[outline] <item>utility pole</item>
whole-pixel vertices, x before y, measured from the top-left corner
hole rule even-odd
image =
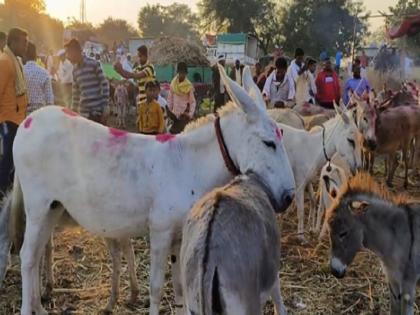
[[[80,5],[80,21],[81,23],[85,23],[87,22],[86,17],[86,4],[85,0],[81,0]]]

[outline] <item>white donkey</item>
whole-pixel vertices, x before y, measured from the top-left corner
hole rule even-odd
[[[150,233],[151,251],[150,315],[158,315],[167,256],[176,235],[180,230],[187,213],[195,201],[213,188],[227,183],[232,176],[226,166],[241,173],[252,171],[265,180],[266,184],[272,188],[279,203],[283,203],[293,197],[295,182],[281,139],[281,134],[274,121],[269,118],[261,103],[257,103],[220,68],[221,76],[232,99],[236,106],[229,106],[220,112],[220,120],[212,116],[203,120],[193,129],[176,137],[171,135],[147,136],[132,134],[98,125],[59,107],[46,107],[32,114],[18,129],[13,148],[16,169],[11,213],[16,218],[17,204],[23,200],[25,206],[26,224],[23,246],[21,250],[22,292],[21,315],[42,315],[47,314],[40,302],[39,267],[41,256],[54,226],[66,211],[79,225],[92,233],[111,239],[125,239]],[[179,284],[175,284],[176,303],[183,301],[178,290]],[[179,263],[174,268],[174,281],[178,280]]]
[[[287,153],[294,173],[296,184],[296,196],[295,200],[297,209],[298,223],[298,235],[301,240],[304,240],[304,191],[309,188],[324,164],[335,155],[347,163],[353,173],[362,166],[361,153],[361,135],[355,124],[347,115],[343,110],[335,106],[337,113],[336,117],[326,122],[323,127],[315,128],[311,131],[299,130],[280,123],[276,124],[284,131],[284,141]],[[315,207],[314,203],[311,207]]]

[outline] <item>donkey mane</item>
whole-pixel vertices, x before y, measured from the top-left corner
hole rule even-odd
[[[377,182],[371,175],[365,172],[361,172],[356,175],[348,180],[342,187],[336,199],[331,207],[327,210],[326,217],[326,222],[330,222],[334,217],[339,204],[344,198],[348,198],[359,194],[363,194],[378,198],[384,200],[393,204],[397,206],[405,206],[409,204],[414,202],[414,200],[404,193],[395,193],[390,191],[386,186],[382,184]]]
[[[186,126],[183,133],[187,133],[191,131],[199,128],[211,122],[215,122],[215,115],[213,114],[208,114],[204,116],[197,119],[197,120],[193,121]],[[217,114],[221,117],[225,116],[238,110],[239,108],[232,102],[230,102],[223,106],[217,110]]]

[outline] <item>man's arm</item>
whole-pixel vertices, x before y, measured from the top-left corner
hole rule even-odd
[[[1,68],[0,75],[0,96],[3,95],[4,95],[4,91],[10,79],[11,72],[11,68],[9,63],[7,60],[4,60],[0,61],[0,70]],[[0,100],[0,106],[1,104],[1,98]]]
[[[114,70],[118,73],[123,77],[127,79],[140,79],[148,76],[148,72],[145,70],[138,72],[131,72],[124,70],[121,64],[122,63],[116,63],[114,66]]]
[[[97,63],[96,72],[97,78],[98,76],[99,83],[101,87],[102,96],[106,102],[108,102],[110,93],[109,83],[107,79],[105,77],[102,69],[99,63]]]
[[[80,103],[80,89],[75,77],[73,72],[73,76],[72,93],[72,103],[71,108],[72,110],[77,112],[79,111]]]

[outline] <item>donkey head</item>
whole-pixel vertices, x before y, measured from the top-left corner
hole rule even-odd
[[[243,111],[238,111],[233,114],[231,120],[226,119],[226,123],[221,125],[226,138],[226,143],[232,157],[242,174],[252,172],[259,176],[271,190],[277,200],[279,207],[276,211],[285,211],[292,201],[294,196],[294,189],[295,185],[293,173],[282,140],[282,133],[277,127],[274,121],[268,116],[263,98],[258,88],[253,81],[250,70],[247,66],[243,72],[243,82],[244,88],[241,87],[227,76],[223,68],[219,66],[221,77],[232,100]]]
[[[357,170],[361,168],[362,164],[361,153],[361,134],[358,129],[356,125],[349,117],[344,111],[335,104],[335,107],[338,117],[336,118],[338,121],[333,133],[333,137],[335,137],[335,141],[336,151],[341,158],[348,163],[352,173],[356,173]]]
[[[323,183],[329,196],[333,199],[335,199],[338,195],[338,193],[341,187],[345,180],[346,176],[343,169],[333,163],[327,163],[323,168],[321,172],[321,175]]]
[[[363,146],[368,148],[370,150],[375,150],[377,145],[376,128],[377,113],[374,105],[374,101],[372,97],[368,98],[361,98],[355,93],[351,93],[350,98],[352,103],[356,104],[353,115],[355,115],[356,124],[363,137]]]
[[[349,197],[341,200],[338,204],[335,205],[334,214],[329,219],[329,227],[331,243],[331,258],[330,265],[333,275],[338,278],[344,277],[347,267],[353,260],[358,251],[363,247],[363,229],[361,224],[357,217],[364,212],[368,204],[363,201],[359,201],[353,197]]]

